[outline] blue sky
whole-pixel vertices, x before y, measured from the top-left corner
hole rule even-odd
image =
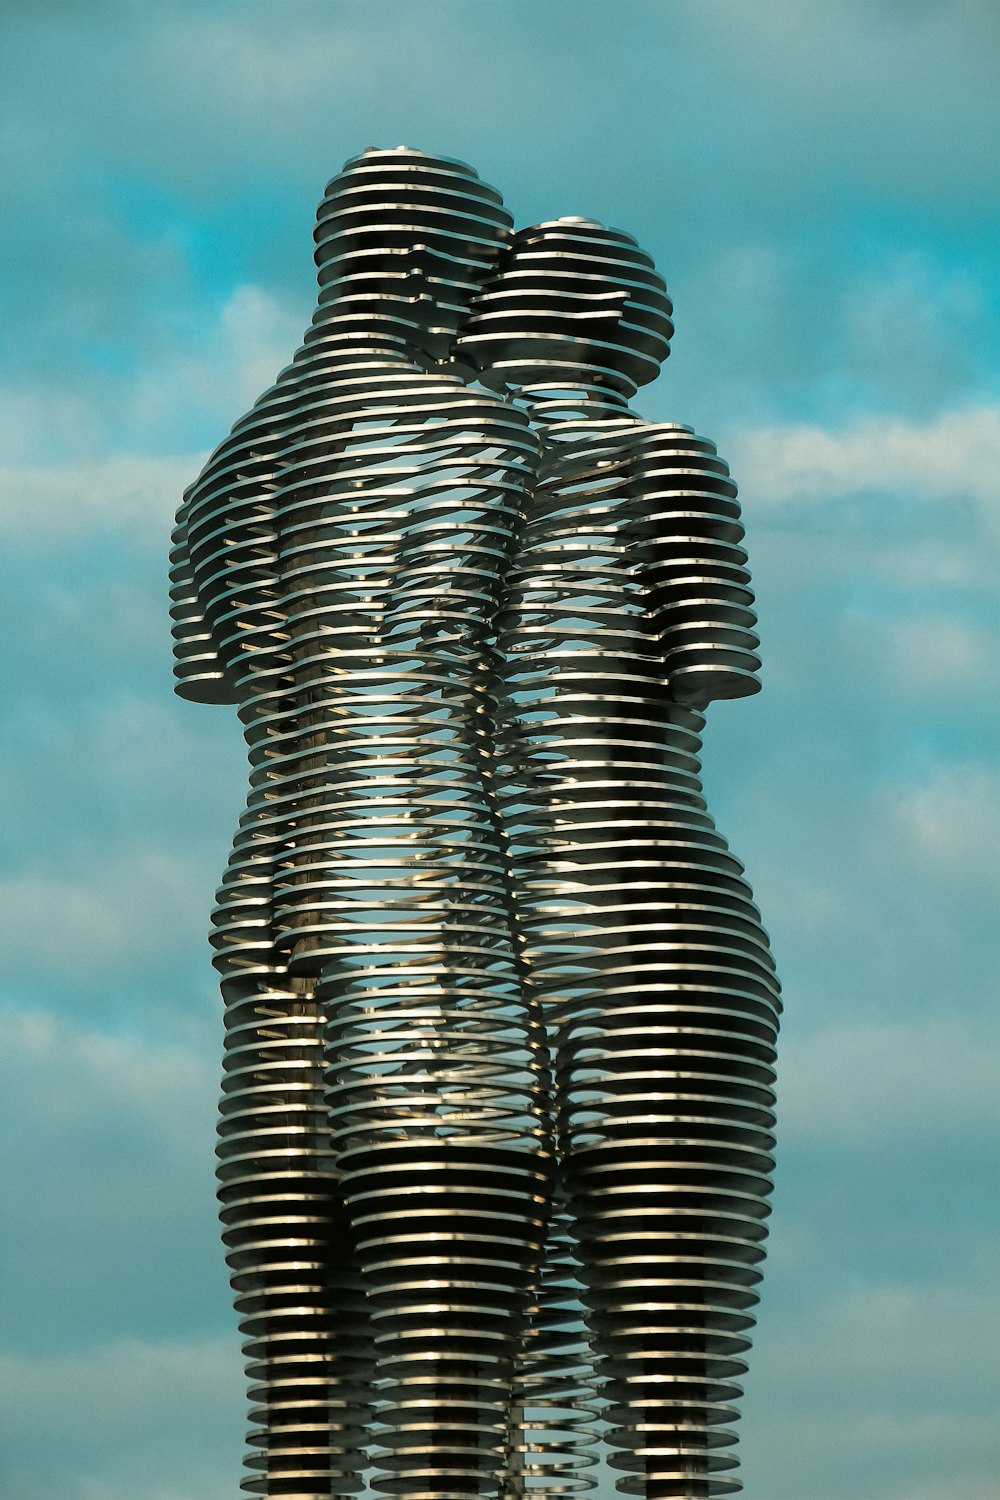
[[[748,1500],[987,1500],[996,1486],[997,1310],[997,711],[1000,407],[995,88],[1000,25],[993,0],[620,0],[160,0],[25,0],[5,6],[3,160],[9,200],[0,401],[5,683],[2,902],[7,1297],[0,1341],[4,1490],[15,1500],[210,1500],[235,1491],[243,1422],[239,1353],[214,1217],[212,1153],[220,1011],[204,935],[243,792],[243,753],[234,714],[172,699],[165,597],[166,534],[181,486],[293,350],[313,308],[312,212],[327,177],[363,146],[408,144],[466,159],[503,192],[518,222],[583,213],[630,230],[654,255],[676,302],[677,332],[667,370],[637,403],[648,418],[686,421],[717,440],[741,485],[762,622],[765,692],[712,712],[705,762],[710,805],[752,875],[785,984],[778,1174],[769,1271],[745,1403],[744,1460]]]

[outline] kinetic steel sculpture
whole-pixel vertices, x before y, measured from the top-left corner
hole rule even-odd
[[[561,220],[513,235],[499,195],[462,164],[402,149],[364,152],[327,186],[316,233],[321,298],[302,349],[216,452],[182,502],[172,552],[177,688],[187,699],[237,704],[250,751],[250,792],[213,918],[227,1023],[218,1169],[224,1240],[245,1336],[251,1405],[247,1492],[309,1500],[371,1490],[421,1500],[570,1495],[591,1488],[600,1426],[623,1493],[651,1497],[713,1496],[737,1490],[729,1429],[763,1259],[779,987],[744,873],[705,811],[697,756],[706,703],[755,691],[758,661],[735,487],[712,445],[681,426],[643,424],[626,402],[668,354],[671,308],[659,275],[630,237],[586,220]]]

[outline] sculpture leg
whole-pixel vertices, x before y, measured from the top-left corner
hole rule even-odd
[[[323,1089],[322,1028],[312,985],[289,978],[283,958],[270,944],[270,860],[251,839],[261,811],[253,794],[220,893],[215,940],[225,1003],[225,1049],[218,1152],[218,1174],[223,1234],[240,1321],[249,1386],[250,1422],[244,1491],[261,1496],[316,1500],[354,1493],[361,1488],[367,1425],[370,1415],[371,1335],[330,1147]]]
[[[507,1479],[499,1500],[537,1500],[584,1495],[596,1486],[598,1404],[592,1351],[582,1312],[583,1290],[571,1216],[557,1184],[539,1283],[532,1304],[524,1345],[515,1366],[508,1444]]]
[[[654,1500],[723,1495],[736,1489],[731,1431],[763,1255],[773,1120],[772,1067],[779,998],[766,940],[739,865],[707,816],[698,781],[699,714],[666,708],[643,724],[598,716],[565,694],[557,712],[531,725],[532,742],[510,740],[520,780],[511,782],[512,839],[528,962],[555,1039],[560,1149],[576,1226],[614,1467],[624,1472],[619,1489]],[[524,755],[525,743],[535,743],[538,759]]]
[[[319,985],[330,1011],[331,1105],[346,1198],[369,1298],[376,1356],[375,1489],[413,1499],[496,1495],[504,1466],[511,1385],[540,1252],[547,1189],[545,1160],[509,1140],[509,1130],[475,1132],[475,1116],[491,1116],[497,1099],[479,1109],[467,1074],[475,1067],[488,1093],[508,1092],[507,1081],[493,1091],[490,1078],[508,1066],[499,1049],[508,1045],[480,998],[443,984],[430,973],[410,974],[403,994],[396,974],[392,986],[328,971]]]
[[[315,714],[301,764],[301,808],[294,854],[280,880],[279,918],[288,928],[292,971],[315,977],[316,993],[327,1018],[327,1082],[333,1147],[371,1310],[376,1358],[375,1489],[411,1500],[458,1500],[498,1494],[504,1460],[511,1380],[540,1254],[549,1183],[540,1083],[542,1038],[523,1004],[514,956],[502,863],[479,769],[481,729],[469,691],[444,679],[428,692],[427,670],[409,677],[402,666],[395,682],[366,697],[357,680],[338,699],[323,741]]]

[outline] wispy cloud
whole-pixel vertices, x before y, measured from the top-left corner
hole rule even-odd
[[[37,464],[5,465],[0,469],[0,526],[7,540],[37,545],[56,537],[63,542],[72,537],[122,529],[162,540],[169,535],[169,527],[184,487],[194,478],[206,455],[164,457],[124,454],[86,462],[73,461],[58,466]]]
[[[160,335],[143,349],[137,366],[95,372],[70,361],[64,370],[11,381],[0,393],[0,443],[5,464],[0,469],[3,500],[3,527],[22,539],[58,526],[72,534],[111,524],[140,525],[169,485],[173,509],[182,488],[196,476],[202,456],[191,441],[217,443],[292,358],[312,308],[312,288],[305,286],[301,307],[251,284],[237,286],[218,308],[195,326]],[[54,452],[60,457],[57,466],[44,460]]]
[[[152,970],[206,924],[205,891],[200,867],[175,856],[139,848],[94,855],[91,865],[71,875],[60,878],[26,874],[0,881],[0,900],[7,915],[1,947],[8,981],[12,975],[24,978],[35,965],[38,980],[59,978],[63,981],[116,984],[121,974]]]
[[[966,495],[972,496],[989,516],[998,517],[996,475],[1000,461],[1000,407],[984,406],[966,410],[942,412],[923,423],[880,417],[863,418],[841,432],[797,424],[746,432],[740,437],[732,455],[733,465],[759,509],[850,497],[875,491],[904,492],[927,501],[944,501]]]
[[[926,1477],[934,1474],[939,1493],[971,1500],[984,1494],[995,1440],[991,1395],[996,1376],[996,1357],[985,1333],[996,1317],[994,1289],[935,1283],[915,1285],[887,1281],[830,1293],[821,1309],[768,1309],[772,1322],[761,1331],[748,1393],[748,1424],[745,1436],[747,1476],[753,1492],[755,1475],[767,1474],[767,1492],[776,1500],[797,1500],[803,1493],[826,1492],[833,1474],[842,1500],[891,1500],[932,1495]],[[975,1394],[961,1396],[967,1380],[975,1384]]]
[[[890,804],[887,820],[903,846],[902,857],[911,859],[919,868],[942,879],[966,884],[975,881],[982,898],[988,900],[992,891],[1000,892],[1000,855],[995,834],[1000,822],[1000,771],[994,763],[947,764],[932,779],[905,792]]]
[[[948,1018],[937,1015],[893,1022],[838,1021],[801,1036],[797,1027],[783,1040],[781,1117],[788,1144],[877,1142],[881,1151],[891,1142],[913,1144],[933,1138],[937,1143],[1000,1130],[995,1080],[1000,1063],[1000,1032],[994,1025],[959,1016]]]
[[[7,1393],[3,1468],[11,1495],[21,1500],[40,1500],[57,1493],[69,1500],[209,1500],[231,1489],[232,1475],[239,1465],[241,1378],[235,1340],[220,1336],[187,1341],[123,1339],[91,1346],[74,1353],[43,1356],[0,1355],[0,1378]]]

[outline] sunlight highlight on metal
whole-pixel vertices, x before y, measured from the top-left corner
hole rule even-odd
[[[218,1177],[224,1240],[243,1333],[252,1408],[244,1491],[309,1500],[369,1491],[421,1500],[574,1496],[593,1488],[601,1446],[624,1494],[682,1500],[734,1490],[731,1428],[760,1276],[769,1183],[778,984],[749,886],[704,806],[697,759],[707,703],[755,691],[759,661],[735,487],[713,446],[681,425],[643,423],[626,404],[668,354],[672,309],[654,265],[629,236],[584,219],[562,219],[514,234],[499,195],[463,164],[405,149],[365,151],[330,182],[317,216],[320,301],[301,350],[210,459],[179,510],[171,564],[177,691],[195,701],[236,704],[248,744],[251,786],[213,918],[226,1024]]]

